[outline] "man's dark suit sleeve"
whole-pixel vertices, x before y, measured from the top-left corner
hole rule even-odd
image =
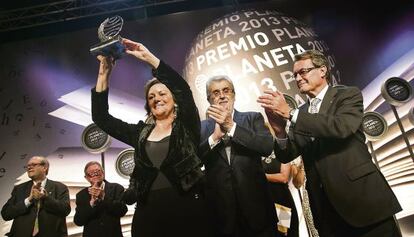
[[[117,217],[121,217],[125,215],[127,211],[128,210],[126,204],[121,201],[121,197],[124,191],[124,188],[120,185],[116,184],[115,183],[113,193],[114,191],[114,195],[112,198],[112,195],[107,197],[105,196],[104,200],[101,203],[97,204],[98,208],[103,208],[107,210],[110,214]]]
[[[209,121],[205,120],[204,122],[203,120],[204,126],[201,126],[201,134],[205,134],[205,138],[203,140],[202,139],[198,148],[198,154],[201,159],[204,163],[208,163],[209,161],[207,158],[209,153],[211,152],[215,152],[217,149],[221,149],[222,148],[222,144],[218,144],[211,149],[210,145],[208,141],[209,138],[211,134],[207,134],[209,129]]]
[[[286,145],[286,147],[282,148],[279,145],[276,139],[274,142],[274,149],[276,156],[280,162],[285,163],[291,162],[293,160],[302,154],[301,148],[296,144],[296,142],[291,139],[288,139]]]
[[[88,222],[94,215],[96,211],[97,210],[90,206],[89,201],[89,200],[86,195],[83,195],[83,190],[82,190],[76,194],[76,206],[74,218],[74,223],[79,226],[82,226],[88,223]]]
[[[26,213],[28,210],[24,203],[24,200],[17,200],[17,190],[15,186],[12,191],[10,199],[9,199],[3,207],[1,211],[1,214],[4,220],[7,221],[11,220]]]
[[[55,190],[56,194],[54,198],[54,196],[49,195],[44,199],[43,203],[43,207],[47,212],[52,213],[57,216],[65,217],[69,214],[71,210],[70,205],[69,191],[66,185],[59,183],[55,183]]]

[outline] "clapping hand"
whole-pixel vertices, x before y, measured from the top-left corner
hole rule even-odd
[[[289,119],[289,112],[291,109],[285,100],[283,93],[279,92],[280,91],[265,90],[263,95],[259,96],[257,102],[264,108],[266,112],[270,112],[281,117],[285,119]]]
[[[41,182],[38,182],[32,186],[31,192],[29,198],[30,201],[34,199],[35,200],[39,200],[47,196],[47,194],[43,188],[41,186]]]
[[[92,185],[92,186],[88,188],[88,191],[91,197],[90,202],[91,206],[94,206],[98,200],[102,200],[104,196],[104,190],[101,188],[100,187],[98,183],[97,182]]]
[[[221,131],[225,133],[230,131],[234,123],[231,111],[230,111],[226,108],[222,106],[213,104],[207,109],[207,113],[209,117],[216,121],[216,123],[220,125]]]
[[[269,123],[272,127],[275,132],[276,136],[281,138],[286,137],[286,133],[285,129],[287,121],[289,114],[290,108],[285,100],[283,95],[281,92],[277,91],[266,90],[262,96],[259,96],[257,101],[264,109],[268,119]]]
[[[215,128],[213,132],[212,137],[215,142],[217,142],[224,137],[225,134],[218,123],[215,123]]]

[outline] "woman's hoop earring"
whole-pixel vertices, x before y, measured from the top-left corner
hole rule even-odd
[[[177,118],[178,114],[179,106],[176,104],[174,104],[174,118]]]

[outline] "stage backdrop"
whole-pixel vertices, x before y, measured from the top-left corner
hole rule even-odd
[[[380,86],[383,81],[394,75],[410,82],[414,75],[413,63],[414,59],[414,32],[412,23],[414,12],[406,12],[399,17],[388,21],[380,20],[374,21],[350,15],[335,15],[336,11],[312,12],[294,16],[295,9],[281,11],[276,4],[249,6],[238,9],[224,8],[174,14],[145,20],[126,22],[121,36],[141,42],[158,56],[184,75],[191,87],[202,117],[206,108],[205,81],[210,75],[227,74],[234,80],[236,88],[236,108],[243,111],[252,110],[263,112],[255,103],[256,98],[267,88],[281,91],[294,97],[300,105],[307,99],[299,94],[294,81],[290,80],[293,55],[308,49],[318,49],[327,54],[333,71],[334,83],[358,86],[364,92],[366,111],[377,111],[384,115],[390,128],[384,139],[372,143],[379,164],[404,208],[397,216],[405,236],[414,236],[412,224],[414,207],[414,166],[389,105],[380,96]],[[10,196],[13,185],[27,180],[24,166],[32,155],[43,155],[49,158],[51,164],[49,178],[63,182],[70,187],[72,211],[67,219],[70,236],[80,236],[82,228],[73,225],[75,193],[87,185],[82,173],[84,165],[91,160],[101,161],[101,155],[88,153],[81,145],[81,135],[85,127],[91,123],[90,110],[90,90],[94,85],[98,69],[98,61],[89,54],[89,47],[98,42],[96,28],[31,40],[8,43],[0,46],[2,57],[0,67],[0,184],[2,188],[0,204],[4,204]],[[150,68],[129,57],[118,60],[112,75],[110,90],[110,111],[126,121],[133,123],[145,118],[143,86],[151,77]],[[114,139],[105,154],[106,179],[126,185],[128,181],[116,171],[116,161],[118,154],[129,147]],[[414,143],[413,126],[409,119],[409,109],[414,105],[412,100],[397,108],[410,142]],[[128,237],[133,210],[132,205],[127,215],[122,219],[123,229]],[[7,233],[11,222],[0,221],[0,235]]]

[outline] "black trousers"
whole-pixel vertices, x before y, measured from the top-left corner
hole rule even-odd
[[[242,214],[241,211],[239,204],[237,204],[236,213],[236,221],[233,233],[222,234],[216,234],[216,237],[282,237],[282,236],[277,230],[277,225],[270,225],[266,228],[262,230],[258,231],[251,229],[247,221]]]
[[[355,227],[348,224],[336,211],[328,199],[323,187],[320,182],[317,174],[314,169],[310,169],[307,173],[308,182],[307,187],[310,203],[315,225],[319,233],[320,237],[402,237],[393,216],[391,216],[384,220],[368,226],[362,227]]]

